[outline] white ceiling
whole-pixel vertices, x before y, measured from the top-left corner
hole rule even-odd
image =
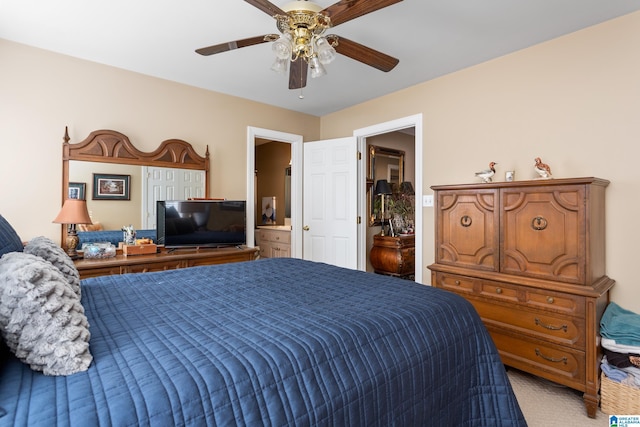
[[[300,90],[288,90],[288,78],[269,70],[273,59],[269,42],[207,57],[196,54],[195,49],[229,41],[277,32],[273,18],[242,0],[0,0],[0,37],[9,40],[153,76],[318,116],[324,115],[413,85],[640,9],[639,0],[406,0],[335,27],[329,31],[398,58],[400,64],[389,73],[384,73],[341,55],[327,67],[328,75],[317,79],[310,79],[299,100]],[[327,7],[338,0],[316,0],[317,5]],[[290,0],[271,0],[276,5],[281,7]]]

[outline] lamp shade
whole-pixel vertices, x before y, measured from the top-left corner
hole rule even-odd
[[[375,195],[388,194],[392,194],[392,190],[391,187],[386,179],[382,179],[384,180],[378,180],[376,183]]]
[[[405,181],[401,183],[400,190],[403,193],[408,195],[412,195],[416,193],[415,192],[412,183],[408,181]]]
[[[88,212],[85,200],[77,199],[66,199],[61,210],[57,216],[52,222],[62,224],[91,224],[92,222]]]

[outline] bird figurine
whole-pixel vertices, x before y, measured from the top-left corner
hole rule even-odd
[[[552,177],[551,170],[550,166],[542,162],[540,157],[536,157],[538,158],[535,158],[535,163],[534,167],[535,171],[539,174],[540,178],[545,179],[553,178]]]
[[[487,183],[492,181],[492,177],[495,173],[495,168],[496,162],[490,162],[489,165],[489,169],[484,170],[479,172],[476,172],[475,175],[483,180],[483,182]]]

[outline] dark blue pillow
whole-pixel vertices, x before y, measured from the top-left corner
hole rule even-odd
[[[0,217],[0,256],[10,252],[23,252],[23,245],[21,240],[14,228],[7,222],[1,214]]]

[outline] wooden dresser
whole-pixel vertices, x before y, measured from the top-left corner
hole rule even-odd
[[[373,238],[373,246],[370,252],[370,262],[376,273],[402,277],[412,276],[415,272],[415,235],[395,236],[387,236],[375,235]]]
[[[255,233],[255,240],[260,249],[260,256],[264,258],[287,258],[291,257],[291,230],[271,228],[267,227],[264,228],[258,227]]]
[[[487,327],[505,364],[584,392],[584,400],[588,415],[594,418],[599,402],[599,364],[601,357],[599,342],[599,320],[609,301],[609,291],[614,283],[605,273],[605,190],[609,182],[598,178],[576,178],[459,185],[434,186],[435,198],[435,263],[430,266],[433,286],[457,293],[473,304]]]
[[[80,259],[75,261],[75,265],[79,272],[81,279],[98,276],[131,273],[141,273],[215,264],[255,260],[257,256],[258,249],[245,247],[239,248],[234,247],[230,248],[192,249],[179,249],[173,252],[164,251],[155,254],[130,256],[120,255],[111,258],[99,259]]]

